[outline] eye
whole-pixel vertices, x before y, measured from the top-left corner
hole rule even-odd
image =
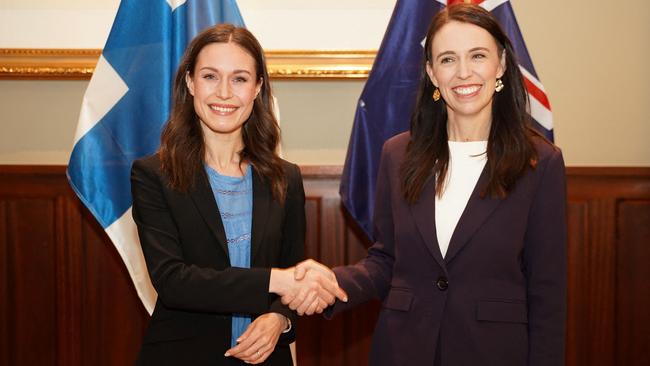
[[[444,58],[440,59],[440,63],[443,64],[447,64],[452,62],[455,60],[451,57],[442,57]]]
[[[212,80],[216,79],[216,75],[215,75],[211,73],[207,73],[202,75],[202,78],[208,80]]]
[[[472,55],[473,59],[484,59],[488,57],[486,55],[481,53],[477,53],[477,54]]]
[[[245,77],[241,76],[237,76],[233,78],[233,81],[236,83],[244,83],[248,81],[249,80]]]

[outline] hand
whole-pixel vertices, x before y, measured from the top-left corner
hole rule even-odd
[[[226,351],[224,356],[229,357],[236,357],[247,363],[256,364],[264,362],[272,353],[283,330],[287,329],[288,323],[286,317],[278,313],[271,313],[262,314],[252,322],[241,336],[237,339],[238,345]]]
[[[293,310],[297,310],[299,314],[304,313],[308,315],[315,313],[320,313],[328,306],[333,304],[338,297],[341,301],[347,302],[347,294],[339,287],[334,272],[326,266],[312,259],[308,259],[296,265],[294,272],[294,280],[302,282],[314,277],[318,278],[318,281],[334,285],[334,287],[329,289],[326,293],[319,293],[319,297],[315,299],[308,296],[301,299],[300,294],[293,299],[289,296],[284,296],[281,300]],[[334,289],[334,294],[330,291]]]
[[[270,292],[274,292],[282,296],[282,302],[301,315],[305,314],[310,315],[316,313],[320,313],[329,305],[333,304],[336,299],[347,302],[347,294],[339,287],[335,276],[331,270],[325,266],[313,260],[307,260],[302,262],[295,267],[287,270],[272,269],[271,276]]]

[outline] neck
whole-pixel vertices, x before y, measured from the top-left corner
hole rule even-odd
[[[449,113],[448,116],[447,128],[448,138],[451,141],[465,142],[472,141],[484,141],[488,140],[491,126],[491,115],[485,116],[481,114],[470,116],[466,116]]]
[[[205,161],[209,166],[217,171],[221,174],[231,176],[242,176],[245,168],[245,164],[241,164],[240,152],[244,146],[240,133],[237,137],[232,135],[222,136],[204,136],[205,148]]]

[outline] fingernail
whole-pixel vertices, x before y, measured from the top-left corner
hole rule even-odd
[[[230,357],[231,354],[227,351],[224,355],[226,357]]]
[[[346,302],[348,302],[348,298],[346,297],[344,297],[343,301]]]

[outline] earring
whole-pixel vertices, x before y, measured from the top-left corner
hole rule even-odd
[[[440,100],[441,96],[441,94],[438,88],[437,87],[433,93],[432,98],[436,102]]]
[[[500,92],[504,87],[504,85],[501,79],[497,79],[496,82],[495,86],[495,90],[496,92]]]

